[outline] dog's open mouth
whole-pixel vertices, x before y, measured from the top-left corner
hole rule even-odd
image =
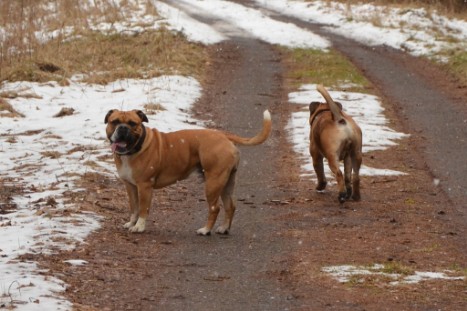
[[[128,145],[124,142],[112,142],[111,145],[111,149],[113,153],[118,152],[122,152],[126,151],[126,146]]]

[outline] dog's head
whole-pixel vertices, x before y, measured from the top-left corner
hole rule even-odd
[[[117,154],[124,155],[133,153],[138,147],[140,148],[145,137],[145,130],[143,122],[148,122],[147,116],[140,110],[123,111],[115,110],[110,110],[105,117],[105,124],[107,124],[106,131],[107,136],[111,144],[112,151]]]

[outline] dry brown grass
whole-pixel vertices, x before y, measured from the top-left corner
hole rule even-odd
[[[151,103],[144,105],[144,106],[146,114],[150,114],[154,115],[162,111],[166,110],[161,104],[157,103]]]
[[[23,117],[25,116],[20,113],[19,113],[4,99],[0,97],[0,117],[9,117],[14,118],[19,117]]]
[[[424,7],[431,11],[432,10],[436,10],[443,14],[446,14],[458,17],[467,20],[467,2],[464,0],[326,0],[329,2],[340,2],[348,4],[366,3],[370,3],[378,5],[387,6],[387,5],[396,6],[421,7]],[[306,0],[311,1],[313,0]]]
[[[184,37],[172,33],[163,29],[159,31],[145,32],[134,36],[118,35],[106,35],[94,32],[90,32],[84,37],[64,42],[49,42],[36,52],[33,61],[27,63],[27,67],[22,66],[4,74],[8,80],[18,80],[28,78],[35,81],[41,81],[43,76],[57,81],[79,73],[86,75],[85,81],[104,84],[122,78],[148,78],[170,73],[200,75],[202,71],[200,64],[204,64],[206,55],[203,48],[195,44],[187,43]],[[38,60],[58,66],[60,70],[56,72],[46,72],[38,70]]]
[[[148,78],[164,74],[175,74],[201,76],[207,56],[203,46],[187,42],[183,36],[163,29],[156,31],[148,30],[138,34],[115,34],[107,35],[91,30],[89,22],[95,20],[112,23],[122,20],[126,9],[131,9],[129,2],[121,1],[120,7],[116,7],[114,1],[110,0],[95,1],[96,7],[85,6],[79,0],[21,0],[17,1],[0,1],[0,24],[4,26],[7,35],[0,33],[0,81],[17,81],[21,80],[41,82],[54,80],[66,86],[70,77],[76,74],[83,74],[86,82],[105,83],[122,78]],[[44,43],[34,33],[40,30],[57,30],[54,38]],[[146,13],[155,14],[155,10],[148,1],[146,5]],[[45,3],[53,3],[54,7],[51,13],[43,9]]]

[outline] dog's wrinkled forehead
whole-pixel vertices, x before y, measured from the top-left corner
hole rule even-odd
[[[110,110],[107,114],[105,118],[105,124],[109,123],[114,124],[118,123],[121,124],[121,123],[126,124],[140,124],[143,122],[148,122],[147,116],[141,111],[139,110],[124,111],[114,110]]]
[[[126,124],[130,123],[134,123],[138,124],[143,122],[142,121],[140,117],[133,111],[125,111],[127,112],[122,112],[114,117],[114,119],[111,118],[111,120],[113,120],[117,119],[120,123],[124,123]]]

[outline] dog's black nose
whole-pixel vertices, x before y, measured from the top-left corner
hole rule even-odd
[[[126,141],[130,139],[131,137],[131,131],[128,127],[120,124],[116,130],[116,139],[120,141]]]
[[[129,134],[130,133],[130,129],[128,127],[120,125],[117,129],[117,132],[119,136],[125,136]]]

